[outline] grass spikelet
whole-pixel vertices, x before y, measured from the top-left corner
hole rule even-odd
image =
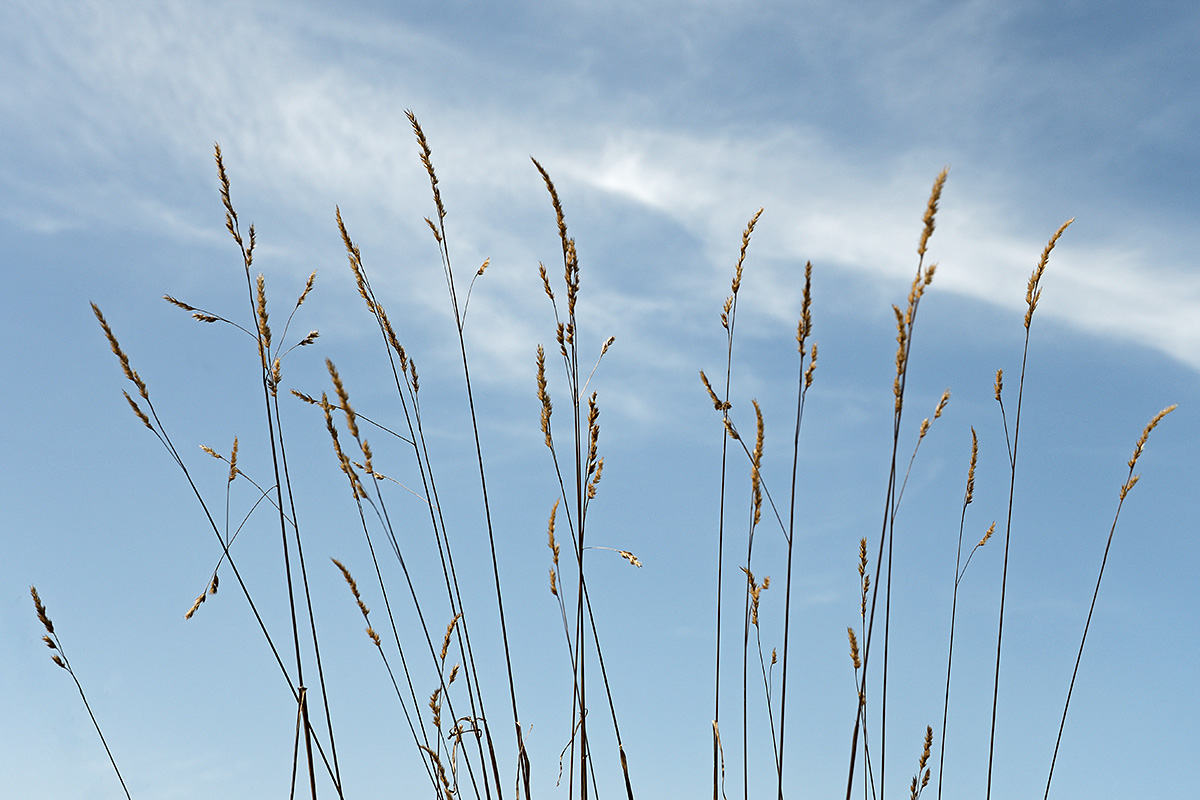
[[[548,173],[536,158],[530,159],[540,174],[551,197],[552,203],[556,216],[556,221],[560,239],[566,255],[567,240],[567,228],[561,202],[554,184]],[[549,284],[543,268],[542,276],[546,286],[547,293],[553,300],[553,294],[549,288]]]
[[[911,800],[917,800],[924,789],[929,783],[931,772],[927,765],[930,756],[933,736],[931,726],[927,726],[924,742],[924,748],[918,764],[918,769],[911,782]]]
[[[149,430],[154,431],[153,425],[151,424],[150,420],[137,403],[124,389],[122,393],[131,408],[135,414]]]
[[[137,387],[139,395],[145,400],[149,400],[147,387],[138,374],[131,366],[128,358],[119,343],[99,307],[93,302],[91,306],[94,314],[100,324],[112,351],[119,360],[125,377]],[[138,417],[145,417],[138,409]]]
[[[462,613],[457,613],[447,626],[439,656],[441,662],[445,662],[453,633],[459,621],[462,617]]]
[[[811,310],[811,282],[812,264],[809,260],[805,266],[805,280],[803,292],[801,313],[798,321],[796,339],[799,354],[804,355],[807,337],[811,334],[812,329]]]
[[[260,272],[256,279],[256,310],[260,341],[260,355],[265,366],[270,352],[272,336],[268,321],[268,315],[265,288],[265,276]]]
[[[1041,294],[1041,281],[1051,252],[1064,231],[1075,219],[1071,218],[1062,224],[1058,230],[1052,235],[1028,281],[1026,295],[1027,311],[1025,315],[1025,328],[1028,329]]]
[[[700,369],[700,378],[712,402],[716,411],[726,411],[733,407],[731,404],[720,399],[711,385],[704,371]]]
[[[537,345],[537,370],[536,374],[537,386],[537,396],[541,405],[541,427],[546,447],[552,451],[554,450],[550,424],[553,407],[548,391],[548,386],[545,371],[545,356],[543,346]]]
[[[429,178],[440,223],[444,221],[446,214],[438,186],[438,182],[431,159],[431,150],[425,135],[414,113],[410,110],[406,110],[405,113],[411,124],[414,133],[417,139],[421,152],[420,156]],[[435,236],[439,232],[434,228]],[[431,228],[435,227],[431,223]]]
[[[923,218],[923,228],[917,251],[918,255],[923,258],[926,252],[927,245],[935,227],[935,219],[941,194],[943,190],[948,174],[948,168],[944,168],[935,179]]]
[[[760,207],[751,218],[743,232],[741,246],[738,260],[735,269],[735,274],[731,284],[731,294],[736,296],[740,288],[743,272],[743,268],[744,262],[751,236],[764,209]]]
[[[995,531],[996,523],[993,521],[979,542],[975,547],[983,547],[991,538]]]
[[[975,473],[978,455],[978,439],[977,434],[973,426],[971,428],[972,443],[968,477],[966,487],[964,505],[968,505],[972,503],[975,484]]]
[[[849,640],[851,660],[856,671],[861,668],[861,661],[859,647],[856,634],[853,628],[848,626],[847,631]]]
[[[764,427],[763,416],[759,405],[756,400],[752,402],[756,416],[756,437],[755,446],[752,456],[752,468],[751,475],[754,515],[753,524],[757,526],[760,521],[763,499],[761,482],[761,465],[764,446]]]
[[[346,416],[347,427],[352,437],[359,440],[360,434],[355,413],[349,402],[348,393],[332,360],[326,358],[326,365],[339,400],[339,404]]]
[[[95,729],[110,760],[111,764],[128,799],[130,795],[117,765],[80,682],[64,652],[59,637],[35,586],[30,585],[30,592],[38,618],[47,633],[41,639],[52,652],[51,661],[69,674],[74,682]]]

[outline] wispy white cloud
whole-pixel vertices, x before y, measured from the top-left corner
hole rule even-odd
[[[460,266],[492,256],[498,263],[531,264],[555,251],[545,223],[546,202],[527,155],[540,157],[568,193],[587,192],[588,202],[633,207],[687,232],[707,264],[659,303],[627,296],[619,274],[594,280],[631,318],[710,303],[714,285],[722,284],[741,229],[756,207],[767,208],[754,245],[756,256],[784,266],[811,260],[825,268],[852,270],[898,284],[912,274],[919,220],[933,175],[941,165],[926,148],[903,147],[868,158],[839,146],[840,131],[828,125],[756,120],[706,130],[627,110],[609,88],[575,74],[554,78],[501,63],[414,25],[337,20],[312,10],[282,20],[270,4],[228,17],[184,2],[115,8],[97,2],[72,15],[64,8],[28,9],[18,21],[29,38],[7,65],[20,58],[36,64],[29,82],[5,95],[6,110],[24,121],[47,185],[32,203],[8,200],[4,212],[14,222],[42,230],[80,224],[78,217],[148,224],[176,235],[197,237],[203,227],[173,177],[186,176],[188,190],[201,186],[211,140],[221,139],[234,172],[236,194],[244,185],[255,202],[280,205],[318,230],[330,229],[332,204],[342,204],[352,233],[368,253],[411,253],[414,242],[428,244],[421,217],[430,213],[426,179],[415,156],[404,108],[413,105],[425,121],[448,199]],[[1055,298],[1042,312],[1084,331],[1134,341],[1200,368],[1200,289],[1185,263],[1162,263],[1142,245],[1153,211],[1138,214],[1137,230],[1081,225],[1065,237],[1054,257]],[[953,169],[932,254],[944,263],[937,287],[1010,309],[1021,306],[1024,280],[1059,218],[1034,217],[983,154],[960,149],[966,178]],[[541,297],[531,275],[521,278],[487,276],[498,299],[477,298],[474,314],[488,330],[522,330]],[[912,75],[932,32],[862,63],[880,68],[880,87]],[[938,63],[975,76],[971,86],[999,86],[988,46],[973,61],[969,47],[952,37]],[[795,269],[779,267],[778,286],[759,300],[762,311],[784,320],[795,313]],[[423,278],[405,277],[405,293],[432,307],[444,307],[438,271],[426,270]],[[528,356],[511,335],[479,340],[492,357],[523,363]],[[966,39],[995,8],[978,2],[955,13],[951,21]],[[35,175],[11,159],[4,162],[4,179],[11,187]],[[593,110],[574,117],[562,113],[571,95],[592,97]],[[920,103],[897,83],[880,103]],[[513,83],[510,96],[480,94],[496,89],[495,72]],[[845,23],[849,29],[891,36],[884,27]],[[546,88],[533,96],[524,88],[533,82]],[[48,95],[59,99],[48,111],[40,100]],[[602,236],[620,238],[621,229],[602,230]]]

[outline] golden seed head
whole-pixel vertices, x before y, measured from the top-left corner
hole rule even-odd
[[[981,539],[977,546],[978,547],[983,547],[995,532],[996,523],[993,521]]]
[[[744,261],[752,233],[763,211],[761,207],[753,216],[744,229],[739,257],[735,270],[735,275],[731,283],[731,291],[732,295],[736,295],[739,290],[743,272]]]
[[[618,550],[619,555],[629,562],[633,566],[640,568],[643,566],[639,559],[631,552],[623,550]]]
[[[802,308],[800,317],[798,321],[796,338],[799,352],[802,357],[805,351],[805,343],[812,330],[811,313],[811,274],[812,268],[811,261],[807,261],[805,268],[805,283],[802,298]]]
[[[444,220],[446,214],[439,191],[438,182],[431,159],[431,151],[424,133],[414,113],[410,110],[406,110],[405,113],[410,122],[421,151],[421,160],[428,174],[438,214],[440,220]]]
[[[101,326],[105,336],[109,343],[112,351],[118,358],[121,364],[124,375],[130,381],[135,384],[141,397],[148,401],[148,393],[145,383],[131,366],[127,357],[98,306],[91,302],[93,312]]]
[[[951,396],[951,392],[947,389],[943,393],[935,411],[934,419],[939,419]]]
[[[974,482],[978,451],[978,442],[976,432],[972,425],[971,429],[972,445],[964,505],[969,505],[973,500]]]
[[[553,555],[553,563],[557,566],[559,562],[560,547],[556,540],[554,535],[557,509],[559,504],[559,500],[555,500],[549,519],[548,526],[548,545],[552,551]]]
[[[32,598],[35,604],[35,609],[39,620],[43,625],[48,634],[53,635],[55,631],[52,621],[49,618],[35,586],[31,586],[30,590]]]
[[[447,626],[439,658],[443,663],[446,657],[452,635],[454,630],[462,615],[460,612],[452,618],[451,622]]]
[[[333,362],[327,358],[326,365],[339,400],[340,406],[346,417],[348,430],[355,439],[359,438],[359,431],[356,421],[356,415],[350,404],[347,391]]]
[[[207,595],[206,593],[201,593],[196,599],[191,607],[185,614],[185,620],[189,620],[199,608],[201,604],[205,602]]]
[[[235,479],[239,471],[237,467],[238,443],[238,438],[235,436],[229,461],[230,467],[227,482],[232,483]]]
[[[928,242],[934,230],[935,224],[935,219],[941,194],[948,174],[948,168],[944,168],[935,179],[923,218],[923,229],[917,252],[922,258],[925,254]]]
[[[257,302],[256,306],[260,338],[260,355],[263,355],[263,364],[267,362],[264,354],[269,354],[271,343],[271,332],[268,322],[269,318],[265,293],[265,276],[259,272],[256,281],[256,290]]]
[[[861,663],[859,647],[855,631],[852,627],[847,627],[847,631],[850,645],[850,653],[853,665],[856,671],[861,668]]]
[[[1032,317],[1041,294],[1040,282],[1044,273],[1051,252],[1062,234],[1075,218],[1071,218],[1061,225],[1059,229],[1051,237],[1029,279],[1027,285],[1026,302],[1028,307],[1025,317],[1025,328],[1029,329]]]
[[[296,308],[300,307],[314,286],[317,271],[314,269],[307,280],[304,288],[296,303]]]
[[[1128,463],[1130,470],[1134,468],[1148,439],[1150,433],[1165,416],[1177,408],[1177,404],[1173,404],[1157,413],[1146,426],[1138,440],[1133,454]]]
[[[134,401],[126,391],[121,391],[133,411],[146,427],[152,431],[154,430],[149,418],[142,410],[138,404]]]
[[[751,475],[754,509],[754,524],[757,525],[760,521],[762,505],[761,474],[761,466],[764,444],[764,425],[761,409],[756,400],[752,400],[756,415],[756,439],[755,448],[752,455],[752,468]]]

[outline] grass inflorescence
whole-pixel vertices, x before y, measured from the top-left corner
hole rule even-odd
[[[93,312],[131,390],[123,392],[130,408],[183,474],[218,545],[210,576],[185,617],[191,619],[232,575],[295,707],[289,796],[344,796],[329,683],[338,681],[336,665],[323,658],[302,533],[303,504],[292,488],[280,396],[311,408],[312,425],[324,428],[370,563],[357,565],[358,579],[340,553],[331,556],[377,654],[423,771],[423,794],[439,798],[526,798],[550,789],[535,786],[517,675],[538,665],[515,650],[509,636],[510,609],[504,589],[525,578],[502,570],[466,329],[471,295],[491,261],[462,274],[452,260],[452,238],[430,143],[415,114],[407,112],[434,204],[425,224],[436,248],[452,316],[475,463],[471,481],[480,496],[486,545],[466,540],[442,507],[444,477],[438,470],[416,363],[372,283],[368,265],[339,207],[332,212],[354,285],[375,328],[391,405],[359,412],[348,381],[331,358],[325,358],[326,391],[282,391],[287,356],[318,341],[318,331],[289,336],[293,319],[315,287],[314,270],[280,325],[264,274],[253,271],[257,238],[253,225],[243,233],[220,146],[214,148],[220,198],[244,279],[248,308],[242,320],[165,295],[165,300],[205,325],[225,325],[250,339],[261,385],[263,430],[257,438],[269,456],[269,477],[255,480],[239,466],[239,440],[225,453],[204,444],[203,451],[227,466],[223,498],[204,494],[111,325],[95,303]],[[801,470],[802,432],[809,392],[819,380],[811,261],[795,279],[802,288],[796,318],[793,401],[783,436],[759,399],[739,396],[738,318],[760,207],[744,226],[727,295],[716,317],[724,341],[717,368],[699,372],[703,392],[714,408],[712,466],[720,481],[707,540],[713,551],[712,597],[712,797],[751,796],[753,775],[767,775],[777,798],[797,793],[805,780],[786,770],[795,748],[786,734],[807,721],[795,716],[795,676],[805,663],[795,591],[805,567],[797,544],[806,523],[809,483]],[[546,167],[534,158],[532,166],[550,198],[547,225],[556,229],[562,268],[537,267],[553,324],[533,355],[539,430],[557,495],[546,511],[550,601],[555,607],[571,675],[558,769],[561,792],[581,800],[598,794],[596,754],[609,747],[620,767],[619,783],[629,800],[635,797],[637,754],[627,753],[619,721],[623,694],[610,680],[601,620],[619,611],[593,602],[589,553],[643,567],[634,551],[597,542],[588,523],[592,502],[605,502],[601,391],[590,388],[615,338],[592,339],[579,320],[585,293],[579,248],[568,229],[562,196]],[[947,388],[930,415],[914,427],[906,415],[919,308],[934,282],[938,264],[926,262],[948,173],[937,174],[921,217],[915,271],[904,301],[894,305],[895,351],[890,397],[881,397],[892,417],[879,535],[857,536],[857,608],[846,608],[847,669],[853,675],[845,794],[882,799],[889,784],[889,675],[896,550],[910,546],[896,520],[921,446],[951,400]],[[1002,433],[1008,464],[1008,501],[1003,524],[991,727],[985,791],[991,796],[1010,548],[1024,546],[1013,516],[1031,332],[1052,252],[1070,223],[1068,219],[1049,240],[1026,285],[1022,362],[1014,402],[998,369],[992,389],[999,414],[974,424]],[[939,799],[943,789],[961,584],[973,559],[999,529],[982,526],[966,518],[974,499],[981,438],[973,425],[955,549],[940,726],[926,725],[917,770],[907,788],[916,800],[936,776]],[[239,568],[233,544],[252,517],[265,512],[280,535],[280,569],[288,613],[283,629],[268,624],[256,599],[270,588],[251,584]],[[1122,506],[1139,477],[1134,471],[1152,431],[1175,406],[1168,406],[1147,423],[1128,463],[1068,688],[1046,787],[1047,796],[1103,574]],[[410,460],[411,487],[382,474],[367,433],[398,443]],[[35,588],[30,591],[54,662],[71,675],[90,714],[92,709]],[[492,574],[486,588],[459,578],[463,559],[481,557]],[[252,485],[255,501],[240,518],[232,513],[231,486]],[[402,515],[389,483],[420,499],[419,520]],[[786,440],[788,468],[779,477],[764,456]],[[782,559],[755,544],[765,535],[782,537]],[[485,649],[480,646],[479,630],[499,632]],[[123,789],[126,784],[100,733]]]

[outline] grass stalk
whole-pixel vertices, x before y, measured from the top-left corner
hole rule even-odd
[[[1107,539],[1093,595],[1084,627],[1064,706],[1047,780],[1044,798],[1048,798],[1055,765],[1061,742],[1066,719],[1086,640],[1088,634],[1107,560],[1122,506],[1129,492],[1138,481],[1139,476],[1134,473],[1134,469],[1151,432],[1166,415],[1175,409],[1177,405],[1171,405],[1158,412],[1145,427],[1135,446],[1134,452],[1128,463],[1129,472],[1119,492],[1119,500]]]
[[[1003,375],[1001,370],[997,372],[995,387],[995,397],[1000,407],[1009,453],[1009,491],[1004,540],[1004,548],[995,663],[992,712],[988,762],[986,800],[990,800],[993,774],[995,734],[998,705],[1000,668],[1002,647],[1012,515],[1014,503],[1019,437],[1024,388],[1032,318],[1042,291],[1041,282],[1051,253],[1061,235],[1074,220],[1073,218],[1063,223],[1050,239],[1027,283],[1026,302],[1027,308],[1024,320],[1025,332],[1015,418],[1011,442],[1007,442],[1008,427],[1002,400]]]
[[[95,729],[109,758],[115,773],[128,800],[130,800],[130,793],[80,682],[64,651],[61,641],[35,587],[31,586],[30,591],[35,607],[36,613],[46,632],[41,639],[52,651],[51,660],[70,675],[78,691]]]

